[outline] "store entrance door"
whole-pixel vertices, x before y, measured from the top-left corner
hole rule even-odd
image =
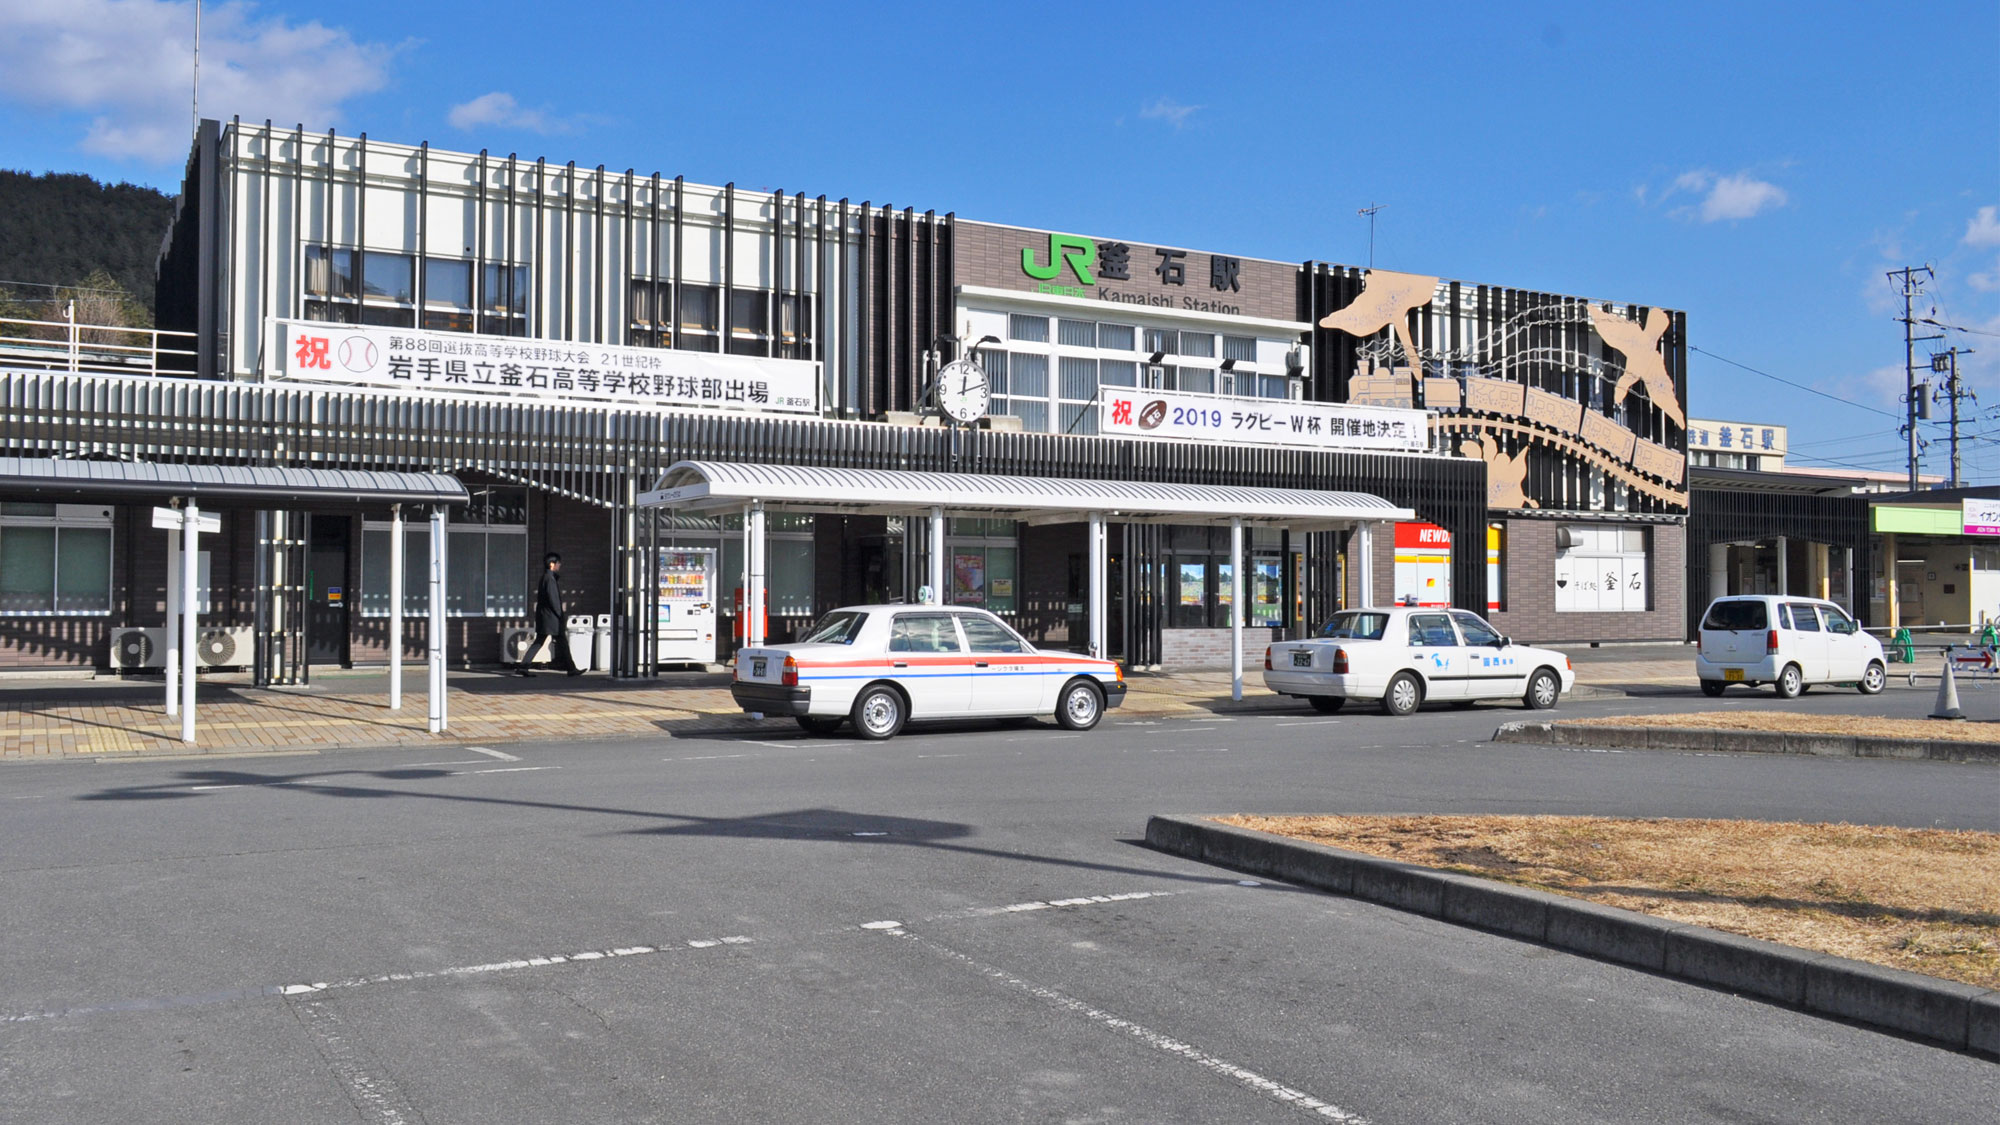
[[[307,661],[313,664],[348,664],[350,590],[346,590],[351,536],[350,520],[344,517],[322,517],[309,520],[308,552],[306,582],[307,608]]]

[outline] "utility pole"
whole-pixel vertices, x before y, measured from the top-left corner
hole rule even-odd
[[[1961,466],[1959,448],[1959,399],[1970,398],[1976,402],[1976,395],[1960,388],[1956,361],[1958,354],[1974,354],[1974,350],[1955,346],[1932,356],[1932,372],[1947,375],[1943,393],[1949,398],[1950,456],[1950,488],[1962,487]]]
[[[1375,239],[1375,214],[1386,206],[1371,202],[1369,206],[1358,209],[1357,214],[1364,215],[1369,219],[1369,238],[1368,267],[1372,270]]]
[[[1905,327],[1906,355],[1905,433],[1908,443],[1908,491],[1915,492],[1919,487],[1920,438],[1917,427],[1923,398],[1917,393],[1914,373],[1914,343],[1921,339],[1942,339],[1941,335],[1921,338],[1913,336],[1912,308],[1914,297],[1920,292],[1922,283],[1916,279],[1919,273],[1927,279],[1935,278],[1930,266],[1904,267],[1886,274],[1891,280],[1900,278],[1905,308],[1901,321]]]

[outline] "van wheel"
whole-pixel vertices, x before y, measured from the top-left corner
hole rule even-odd
[[[1795,699],[1803,693],[1805,687],[1800,667],[1795,664],[1787,664],[1774,683],[1774,690],[1779,697],[1785,699]]]
[[[850,715],[856,733],[866,740],[884,740],[892,737],[900,731],[906,719],[905,703],[902,697],[894,688],[881,684],[876,684],[862,691],[853,705]]]
[[[1726,685],[1723,680],[1700,680],[1700,686],[1704,695],[1713,698],[1723,696]]]
[[[1390,682],[1382,699],[1382,707],[1385,713],[1394,716],[1406,716],[1417,711],[1421,705],[1424,695],[1422,684],[1411,672],[1398,673]]]
[[[1338,713],[1344,706],[1346,702],[1345,696],[1307,696],[1307,700],[1315,712],[1326,714]]]
[[[1858,690],[1865,695],[1881,694],[1886,685],[1886,669],[1882,663],[1871,661],[1857,685]]]
[[[795,716],[797,724],[809,735],[822,736],[830,735],[837,732],[843,720],[838,718],[832,718],[805,716]]]
[[[1103,712],[1103,701],[1099,690],[1092,681],[1080,678],[1072,681],[1064,688],[1055,715],[1058,724],[1065,729],[1075,731],[1089,730],[1098,724]]]
[[[1530,678],[1523,699],[1526,708],[1532,710],[1544,710],[1553,708],[1557,704],[1560,694],[1560,681],[1554,672],[1546,668],[1537,670]]]

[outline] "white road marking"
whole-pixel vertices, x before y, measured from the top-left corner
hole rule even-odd
[[[1029,741],[1043,741],[1082,738],[1081,734],[1044,734],[1035,736],[1006,738],[1002,741],[1010,743]]]
[[[1193,748],[1157,747],[1148,751],[1154,753],[1222,753],[1231,752],[1226,748]]]
[[[46,794],[23,794],[19,795],[9,795],[9,799],[42,799],[46,797]]]
[[[890,834],[885,831],[858,831],[850,833],[850,836],[859,837],[885,837]]]
[[[243,787],[239,784],[219,784],[215,785],[202,785],[190,787],[190,791],[207,791],[233,789]]]
[[[728,755],[718,755],[698,756],[663,759],[664,762],[717,760],[747,758],[753,756],[748,754],[730,754]]]
[[[504,761],[519,761],[519,757],[505,752],[485,747],[469,746],[465,748],[470,752],[478,753],[496,759]]]
[[[863,923],[860,928],[870,930],[878,930],[897,929],[901,927],[901,922],[890,920]]]
[[[939,956],[955,962],[1005,986],[1020,991],[1053,1008],[1075,1014],[1108,1029],[1128,1034],[1146,1045],[1233,1080],[1260,1093],[1323,1118],[1358,1125],[1367,1125],[1366,1119],[1326,1101],[1286,1085],[1145,1026],[1103,1010],[1054,989],[1038,985],[931,940],[898,928],[890,931],[890,936],[917,944]]]
[[[287,1002],[334,1075],[348,1091],[349,1099],[366,1121],[379,1125],[404,1125],[424,1119],[390,1076],[380,1060],[357,1043],[336,1010],[317,996]]]
[[[788,741],[766,741],[743,739],[739,741],[749,744],[786,749],[806,740],[801,738]]]
[[[919,759],[931,759],[954,758],[966,757],[969,755],[961,754],[920,754],[916,756]]]
[[[1191,719],[1190,721],[1199,722],[1227,722],[1236,721],[1234,718],[1222,716],[1199,716]]]
[[[1284,722],[1272,724],[1276,727],[1292,727],[1336,724],[1343,721],[1338,719]]]
[[[484,759],[474,759],[470,760],[462,760],[431,762],[407,763],[390,768],[397,769],[408,769],[483,764]]]
[[[542,766],[540,767],[505,767],[465,771],[455,771],[453,776],[521,772],[531,772],[545,770],[555,770],[563,768],[559,766]]]

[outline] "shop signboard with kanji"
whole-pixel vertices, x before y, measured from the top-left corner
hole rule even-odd
[[[1291,446],[1337,450],[1427,452],[1430,444],[1426,410],[1321,403],[1284,399],[1250,398],[1106,386],[1100,392],[1098,433],[1108,436]]]
[[[358,325],[276,320],[272,337],[278,342],[276,374],[286,379],[410,390],[585,401],[598,404],[812,414],[819,413],[819,364],[808,361]]]

